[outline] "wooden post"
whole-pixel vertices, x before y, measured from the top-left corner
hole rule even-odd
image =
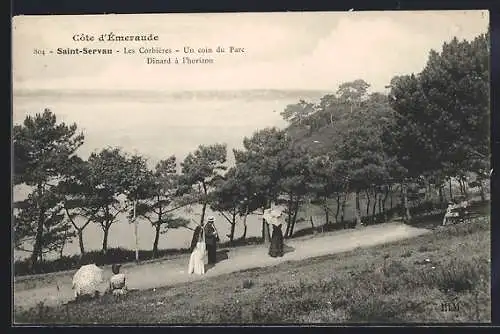
[[[134,228],[135,240],[135,255],[136,261],[138,264],[139,260],[139,252],[138,233],[138,223],[136,217],[136,210],[137,200],[134,200],[133,215]]]

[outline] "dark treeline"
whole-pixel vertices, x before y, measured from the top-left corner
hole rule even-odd
[[[225,144],[202,145],[179,162],[175,156],[166,157],[150,170],[144,157],[127,153],[118,148],[105,148],[84,160],[75,154],[84,141],[84,135],[78,131],[76,124],[58,123],[54,114],[48,110],[27,119],[13,128],[14,160],[14,185],[28,185],[31,191],[25,200],[15,202],[14,225],[15,247],[32,252],[29,262],[34,269],[47,252],[62,251],[69,238],[78,237],[81,254],[85,255],[84,230],[90,224],[98,224],[103,230],[102,253],[107,254],[110,227],[117,222],[119,214],[127,214],[128,218],[150,223],[155,232],[152,248],[152,258],[159,255],[158,244],[160,235],[171,229],[186,227],[190,222],[177,214],[179,209],[199,203],[202,221],[208,208],[220,212],[230,225],[229,242],[246,239],[246,219],[249,214],[261,213],[273,203],[285,205],[287,218],[285,237],[292,236],[302,208],[313,205],[323,209],[325,227],[346,224],[346,207],[351,197],[354,202],[354,225],[387,221],[396,209],[406,222],[412,220],[411,202],[420,194],[426,202],[443,207],[447,194],[452,198],[451,181],[456,180],[463,196],[468,196],[470,187],[478,188],[484,200],[490,170],[489,133],[489,35],[485,34],[469,42],[455,39],[444,44],[441,52],[431,51],[427,64],[420,73],[394,77],[388,86],[390,94],[368,93],[370,85],[361,79],[341,84],[336,91],[323,97],[318,104],[304,101],[287,106],[281,114],[290,124],[286,129],[264,128],[243,140],[243,149],[233,150],[235,165],[228,168],[226,163],[228,152]],[[262,222],[262,238],[265,243],[269,240],[268,226]],[[243,234],[235,238],[235,225],[241,222],[244,226]],[[394,193],[400,201],[393,203]]]

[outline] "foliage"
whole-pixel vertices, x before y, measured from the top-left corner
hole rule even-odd
[[[155,237],[153,243],[153,257],[156,257],[158,253],[158,247],[159,237],[161,233],[166,233],[169,229],[182,227],[187,225],[189,221],[181,218],[175,217],[172,212],[186,205],[185,203],[180,203],[176,196],[179,190],[179,186],[180,176],[177,172],[176,156],[170,156],[169,158],[159,161],[156,165],[153,173],[146,172],[144,180],[137,184],[143,188],[141,192],[137,197],[142,199],[137,203],[135,215],[141,217],[150,222],[155,231]],[[129,213],[130,218],[133,214],[133,209]]]
[[[47,109],[42,113],[38,113],[33,117],[27,116],[22,125],[14,125],[13,132],[14,167],[13,173],[14,185],[26,184],[32,189],[27,199],[15,204],[14,223],[15,246],[23,247],[26,241],[32,240],[33,246],[31,260],[32,264],[40,261],[44,251],[56,248],[68,238],[69,227],[62,213],[61,196],[57,188],[62,177],[68,173],[68,168],[75,158],[74,154],[83,143],[84,134],[78,134],[76,123],[68,126],[64,123],[57,123],[56,116]]]
[[[200,145],[195,152],[189,153],[181,164],[182,173],[181,182],[181,188],[180,193],[185,194],[193,194],[198,203],[202,205],[202,210],[200,222],[204,222],[206,209],[210,201],[210,195],[222,177],[222,172],[226,171],[227,147],[225,144],[215,144],[213,145]]]
[[[103,238],[102,249],[103,253],[107,253],[109,231],[112,225],[118,221],[118,216],[126,211],[130,206],[130,202],[126,200],[127,194],[134,193],[139,190],[130,190],[134,185],[134,180],[133,167],[131,161],[127,154],[119,148],[106,148],[97,153],[92,153],[88,159],[89,167],[87,186],[93,193],[96,199],[90,203],[90,215],[91,220],[99,225],[103,231]]]

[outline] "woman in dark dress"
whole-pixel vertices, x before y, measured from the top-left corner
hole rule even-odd
[[[282,224],[278,224],[280,225],[272,225],[273,230],[272,233],[270,246],[269,251],[269,255],[272,257],[282,257],[284,254],[284,240],[282,230],[281,231]]]
[[[273,230],[272,231],[270,246],[268,254],[272,257],[282,257],[284,254],[284,240],[282,230],[282,224],[280,221],[281,211],[276,211],[272,210],[269,215],[267,215],[268,219],[267,223],[271,225]]]
[[[214,217],[209,217],[206,225],[204,226],[205,238],[207,248],[208,258],[208,263],[211,264],[215,264],[216,262],[216,248],[217,242],[219,238],[217,231],[214,224],[215,220]]]

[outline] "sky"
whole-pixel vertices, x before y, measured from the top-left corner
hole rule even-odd
[[[211,14],[166,14],[71,16],[17,16],[13,22],[13,71],[14,89],[134,89],[157,90],[276,89],[334,89],[340,83],[361,78],[370,83],[375,91],[383,89],[394,75],[418,72],[424,67],[430,49],[440,49],[443,43],[456,36],[461,39],[471,39],[487,30],[489,19],[488,11],[419,11],[397,12],[378,12],[237,13]],[[48,50],[79,47],[106,48],[110,45],[102,42],[76,42],[72,40],[73,35],[83,33],[97,36],[109,32],[120,34],[157,34],[160,41],[146,42],[113,42],[113,49],[144,46],[180,49],[179,57],[184,56],[182,49],[186,45],[196,49],[206,47],[214,49],[218,46],[246,48],[243,54],[215,54],[213,64],[171,65],[149,65],[145,63],[145,55],[126,55],[122,53],[111,55],[33,55],[33,48]]]

